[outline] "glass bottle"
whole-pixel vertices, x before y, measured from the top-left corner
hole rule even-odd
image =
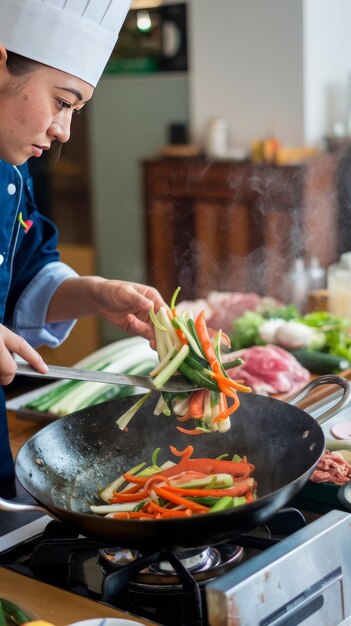
[[[328,307],[329,311],[334,314],[341,317],[351,318],[351,251],[342,255],[338,263],[333,264],[328,268],[327,275]]]

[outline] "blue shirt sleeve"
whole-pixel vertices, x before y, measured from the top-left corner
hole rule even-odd
[[[72,329],[76,321],[72,320],[50,324],[45,323],[49,303],[53,295],[62,282],[68,278],[77,277],[77,273],[64,263],[60,262],[51,262],[44,266],[35,276],[25,289],[19,298],[14,310],[12,330],[24,338],[34,347],[38,347],[42,345],[46,345],[50,347],[56,347],[62,343],[67,337]]]

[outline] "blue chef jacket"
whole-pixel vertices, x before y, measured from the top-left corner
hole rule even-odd
[[[22,336],[35,347],[45,344],[54,347],[60,344],[69,333],[74,321],[47,325],[45,321],[48,306],[52,296],[61,283],[67,278],[78,275],[71,269],[60,261],[57,249],[58,235],[56,227],[37,210],[33,194],[33,183],[29,173],[27,164],[17,167],[0,160],[0,323]],[[12,479],[14,475],[13,462],[9,443],[4,390],[0,386],[0,483]],[[31,220],[32,224],[27,233],[20,221],[20,215],[23,221]]]

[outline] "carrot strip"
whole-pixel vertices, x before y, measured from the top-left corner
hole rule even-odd
[[[148,491],[146,490],[142,490],[135,494],[126,494],[123,492],[116,492],[114,496],[113,497],[109,499],[109,503],[132,502],[136,502],[148,497]]]
[[[163,507],[161,506],[154,501],[150,501],[150,502],[148,506],[148,510],[151,510],[156,511],[161,513],[165,511],[170,510]]]
[[[189,517],[193,515],[192,511],[189,509],[185,509],[181,510],[166,510],[162,513],[160,513],[161,518],[182,517]]]
[[[125,473],[124,475],[123,473],[123,477],[127,482],[134,483],[137,485],[142,485],[146,483],[149,478],[150,477],[135,476],[131,474],[127,473]]]
[[[196,418],[194,419],[199,419],[203,418],[204,411],[205,389],[200,389],[195,391],[191,394],[190,403],[190,411],[191,417]]]
[[[191,420],[193,418],[190,412],[190,411],[183,416],[181,416],[177,417],[177,420],[181,422],[185,422]]]
[[[151,519],[155,516],[141,511],[137,511],[133,512],[119,512],[114,514],[113,517],[119,519],[138,519],[149,518]]]
[[[186,429],[179,426],[176,426],[177,430],[188,435],[202,435],[205,433],[201,430],[193,429]]]
[[[168,480],[167,477],[163,476],[162,473],[156,472],[154,472],[156,473],[150,476],[135,476],[127,473],[123,475],[126,481],[133,483],[134,483],[139,487],[144,485],[154,478],[158,481],[163,480],[166,482]],[[118,495],[120,493],[128,493],[126,489],[125,491],[119,492],[114,492]]]
[[[197,333],[205,355],[213,371],[217,371],[219,373],[221,370],[220,363],[219,363],[212,343],[209,334],[206,324],[205,317],[205,311],[201,311],[197,317],[195,321],[195,328]]]
[[[188,344],[188,340],[183,331],[179,329],[175,329],[176,333],[178,337],[182,343],[182,344],[186,345]]]
[[[217,422],[221,421],[225,419],[231,414],[237,410],[240,405],[240,401],[239,400],[236,396],[232,405],[224,411],[220,413],[215,417],[213,421]]]
[[[161,474],[156,473],[152,476],[148,477],[143,490],[139,491],[136,493],[132,493],[124,491],[122,492],[114,492],[114,496],[108,501],[111,503],[128,502],[139,501],[148,497],[150,493],[150,490],[153,484],[162,482],[163,483],[170,484],[170,480],[166,477]]]
[[[151,476],[145,486],[145,490],[149,493],[154,483],[161,483],[159,482],[165,483],[168,485],[172,484],[171,483],[169,479],[170,478],[165,477],[161,474],[156,474],[152,476]]]
[[[187,345],[188,344],[188,340],[186,336],[182,330],[175,328],[175,331],[178,337],[182,343],[183,344]],[[175,318],[177,317],[176,308],[171,308],[173,309],[167,309],[167,314],[170,321]]]
[[[191,516],[193,512],[189,509],[176,510],[174,509],[168,509],[157,504],[156,502],[152,501],[149,508],[159,513],[161,513],[162,517],[178,517]]]
[[[230,378],[214,372],[212,372],[211,377],[215,379],[218,383],[220,382],[227,386],[232,387],[239,391],[247,393],[249,393],[253,390],[249,387],[241,384],[234,380]]]
[[[246,501],[249,503],[254,501],[254,498],[252,493],[251,490],[249,491],[245,494]]]
[[[173,503],[173,504],[182,505],[191,510],[195,512],[209,512],[209,507],[204,506],[200,504],[190,501],[170,491],[169,488],[165,489],[160,487],[155,487],[155,493],[161,497]]]
[[[120,491],[113,491],[114,495],[120,493],[128,494],[129,493],[136,493],[141,489],[142,485],[138,484],[134,484],[134,485]]]

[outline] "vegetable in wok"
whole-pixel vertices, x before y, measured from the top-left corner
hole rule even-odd
[[[162,393],[155,407],[155,414],[177,415],[180,422],[195,421],[194,429],[177,426],[178,431],[191,435],[197,435],[216,431],[225,432],[230,428],[230,415],[237,410],[240,404],[238,392],[249,393],[251,389],[230,377],[226,370],[243,363],[242,358],[223,365],[221,357],[221,349],[224,345],[230,349],[230,341],[227,335],[220,330],[214,333],[207,327],[204,310],[194,319],[192,312],[188,310],[178,315],[175,304],[179,287],[172,297],[170,308],[161,307],[157,313],[151,310],[150,317],[154,325],[157,351],[160,363],[150,372],[156,387],[162,387],[177,371],[200,387],[196,392],[178,394]],[[127,427],[130,420],[153,392],[149,392],[118,419],[117,424],[123,430]]]
[[[177,450],[174,446],[170,446],[171,453],[180,459],[177,463],[168,461],[160,466],[156,463],[159,448],[154,451],[151,465],[147,467],[142,463],[125,473],[101,491],[100,496],[105,503],[101,505],[91,505],[91,512],[119,519],[165,519],[171,517],[189,517],[193,515],[226,510],[252,502],[255,498],[256,483],[252,475],[255,468],[246,458],[235,457],[231,460],[204,458],[192,458],[193,446],[188,446],[182,451]]]

